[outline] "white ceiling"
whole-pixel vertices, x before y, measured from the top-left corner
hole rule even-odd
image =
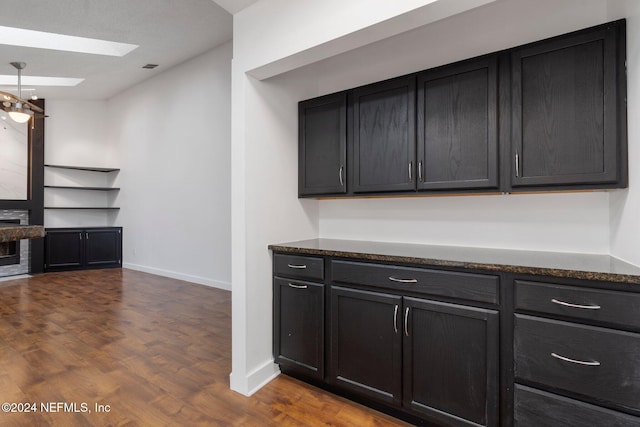
[[[75,87],[36,87],[36,94],[42,98],[73,99],[107,99],[132,86],[190,58],[194,57],[232,39],[232,15],[225,8],[235,13],[257,0],[114,0],[0,0],[0,25],[84,37],[135,44],[141,46],[123,57],[96,55],[2,45],[0,39],[0,74],[17,74],[9,62],[19,61],[28,63],[22,76],[80,77],[86,80]],[[154,71],[140,68],[147,63],[160,64]],[[16,93],[16,87],[0,87],[0,89]]]

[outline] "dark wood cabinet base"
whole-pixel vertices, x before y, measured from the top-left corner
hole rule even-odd
[[[45,272],[103,268],[120,268],[122,264],[122,227],[88,227],[83,228],[47,228],[45,239]]]

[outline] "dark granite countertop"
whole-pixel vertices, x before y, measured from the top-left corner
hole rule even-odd
[[[269,245],[269,249],[278,252],[308,254],[391,262],[420,264],[432,266],[453,267],[496,272],[504,272],[614,282],[632,284],[640,284],[640,267],[630,264],[608,255],[551,252],[482,248],[360,241],[331,239],[313,239],[302,241]]]
[[[43,226],[39,225],[30,225],[8,224],[0,224],[0,243],[22,240],[23,239],[30,239],[41,238],[45,236],[45,231]]]

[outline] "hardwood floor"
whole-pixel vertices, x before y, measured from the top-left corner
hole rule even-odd
[[[130,270],[100,270],[42,274],[31,278],[0,282],[0,402],[35,405],[35,413],[0,413],[0,426],[309,426],[315,425],[356,426],[407,425],[390,417],[282,375],[249,398],[230,391],[227,378],[231,370],[231,292],[224,291]],[[96,411],[96,405],[102,405],[103,412]]]

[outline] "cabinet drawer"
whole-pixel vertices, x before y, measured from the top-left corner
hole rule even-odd
[[[560,315],[582,320],[588,320],[628,328],[640,329],[640,294],[583,288],[554,284],[515,280],[516,310],[524,310],[547,314]]]
[[[515,315],[515,376],[517,380],[523,380],[592,399],[595,403],[608,405],[640,415],[640,334],[546,319],[523,315]]]
[[[274,274],[282,276],[324,280],[324,262],[323,258],[292,255],[274,254]]]
[[[332,281],[336,282],[379,287],[419,292],[426,294],[443,296],[497,304],[498,296],[499,278],[494,276],[434,270],[418,268],[390,266],[384,265],[342,261],[332,261]]]
[[[631,427],[640,425],[640,418],[553,394],[520,385],[515,385],[515,425],[519,427],[545,426],[562,427],[586,426],[597,427]]]

